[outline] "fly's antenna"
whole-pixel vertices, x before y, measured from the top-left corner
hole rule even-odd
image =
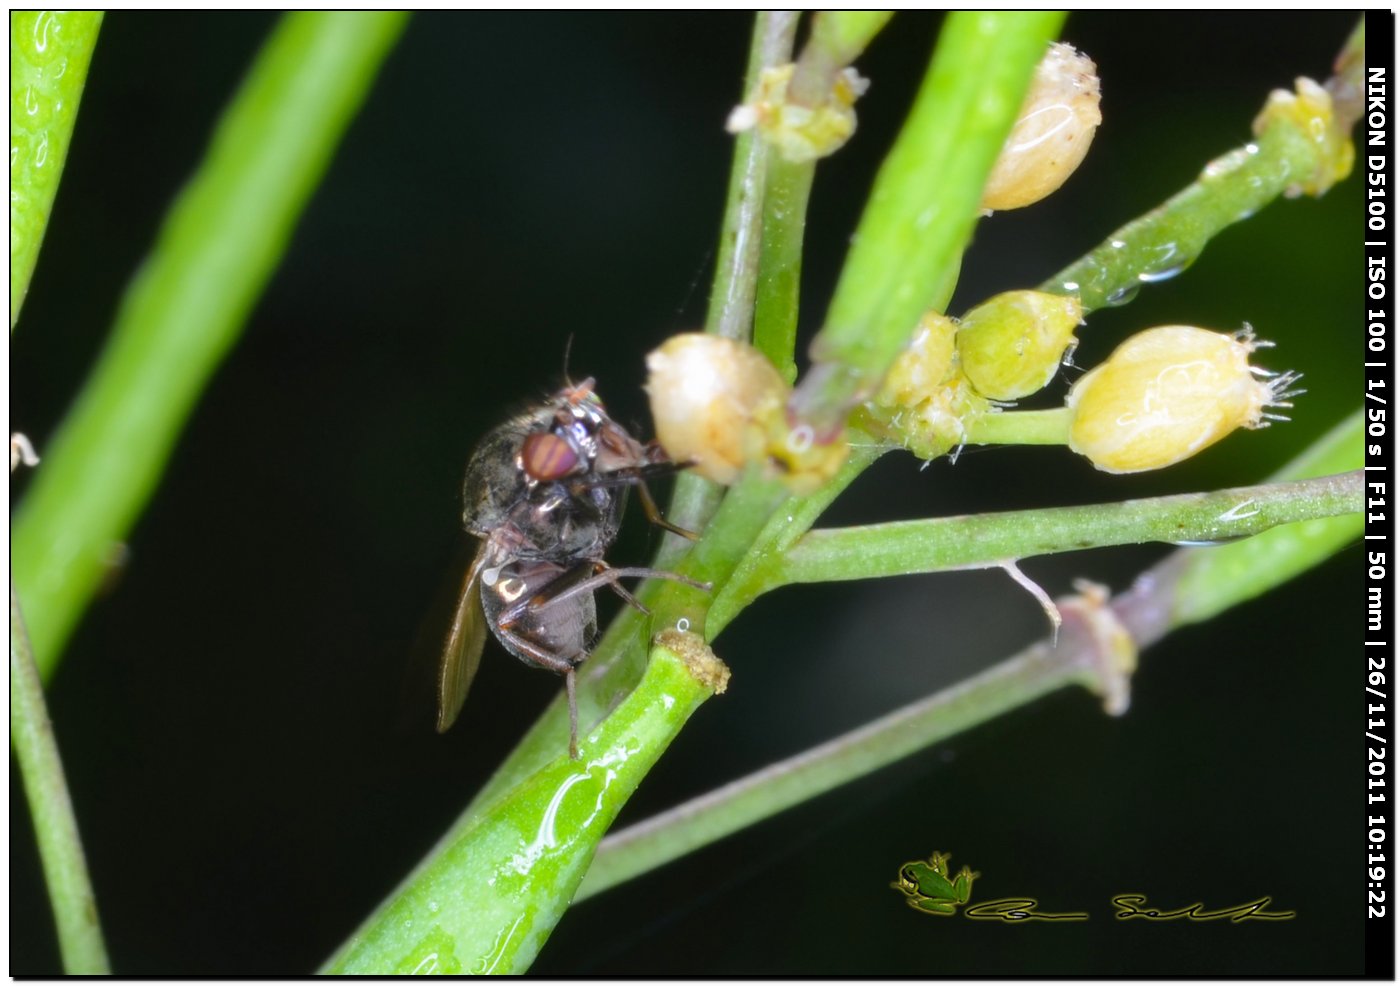
[[[563,362],[563,377],[567,388],[570,390],[576,389],[569,372],[569,362],[574,335],[571,331],[566,339]]]

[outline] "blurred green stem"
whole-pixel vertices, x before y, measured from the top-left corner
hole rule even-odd
[[[36,264],[69,149],[85,82],[103,15],[95,11],[10,11],[10,324],[13,333]]]
[[[10,586],[10,653],[11,741],[22,778],[56,925],[64,970],[68,975],[104,975],[110,972],[94,894],[54,732],[47,711],[43,688],[34,660],[16,590]]]
[[[813,13],[810,36],[799,57],[789,89],[790,100],[800,105],[816,106],[828,98],[839,74],[854,62],[895,13],[893,11],[824,10]]]
[[[1147,647],[1175,628],[1251,599],[1336,553],[1360,534],[1361,517],[1356,513],[1275,527],[1259,536],[1221,547],[1180,549],[1142,575],[1107,606],[1084,597],[1061,605],[1066,618],[1055,642],[1043,641],[974,677],[896,711],[865,726],[612,835],[604,840],[577,898],[584,899],[983,722],[1069,684],[1086,685],[1122,710],[1134,650]],[[1274,478],[1282,482],[1361,467],[1363,422],[1358,413],[1340,424]]]
[[[329,164],[333,152],[406,20],[399,13],[313,13],[286,14],[275,30],[219,124],[203,163],[170,211],[154,249],[129,288],[105,352],[57,436],[47,446],[44,470],[39,471],[13,523],[12,574],[24,600],[41,675],[47,676],[57,664],[67,638],[102,577],[113,546],[125,539],[154,489],[189,414],[212,373],[236,339],[260,293],[283,256],[299,216]]]

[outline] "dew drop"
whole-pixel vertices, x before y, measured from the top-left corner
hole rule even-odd
[[[1117,307],[1125,305],[1134,300],[1139,293],[1140,285],[1135,283],[1118,288],[1105,298],[1104,305],[1108,307]]]
[[[1167,542],[1173,545],[1183,547],[1218,547],[1246,539],[1249,535],[1236,535],[1213,539],[1191,540],[1175,540]]]

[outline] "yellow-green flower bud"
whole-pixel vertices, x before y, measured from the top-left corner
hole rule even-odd
[[[1075,342],[1074,331],[1081,321],[1082,308],[1076,297],[1026,290],[1003,292],[965,314],[957,330],[956,345],[962,371],[979,393],[993,400],[1015,400],[1039,391],[1053,379],[1066,350]]]
[[[1069,447],[1090,459],[1100,471],[1128,473],[1160,468],[1183,460],[1241,427],[1258,428],[1279,417],[1264,411],[1269,406],[1288,407],[1289,386],[1299,378],[1293,373],[1277,375],[1249,366],[1250,353],[1268,343],[1257,342],[1249,329],[1232,336],[1189,326],[1164,326],[1143,331],[1121,344],[1105,362],[1077,381],[1066,400],[1072,416]]]
[[[1037,67],[1019,116],[984,187],[982,205],[986,210],[1005,210],[1029,205],[1056,191],[1083,161],[1101,119],[1099,81],[1094,63],[1067,44],[1053,43]]]
[[[954,369],[956,322],[945,315],[931,311],[921,318],[910,344],[896,360],[886,377],[875,403],[888,407],[900,406],[911,407],[935,394]]]
[[[1312,140],[1317,156],[1317,165],[1312,174],[1303,176],[1285,190],[1285,197],[1297,197],[1303,194],[1319,196],[1350,173],[1354,162],[1354,148],[1348,132],[1341,127],[1336,120],[1332,97],[1326,89],[1311,79],[1300,77],[1295,80],[1296,92],[1277,89],[1272,91],[1263,109],[1253,122],[1254,133],[1261,136],[1272,126],[1282,123],[1293,127]]]
[[[814,107],[789,102],[788,89],[796,66],[792,63],[765,69],[761,72],[757,85],[746,101],[732,111],[726,126],[732,134],[754,129],[788,161],[798,163],[830,155],[844,145],[856,129],[855,100],[868,89],[868,82],[851,67],[840,72],[827,99]]]

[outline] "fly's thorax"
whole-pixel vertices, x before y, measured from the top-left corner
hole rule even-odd
[[[624,486],[586,484],[583,479],[573,483],[534,484],[503,517],[502,526],[511,529],[517,537],[516,555],[521,558],[567,564],[585,560],[600,560],[617,537],[626,493]]]

